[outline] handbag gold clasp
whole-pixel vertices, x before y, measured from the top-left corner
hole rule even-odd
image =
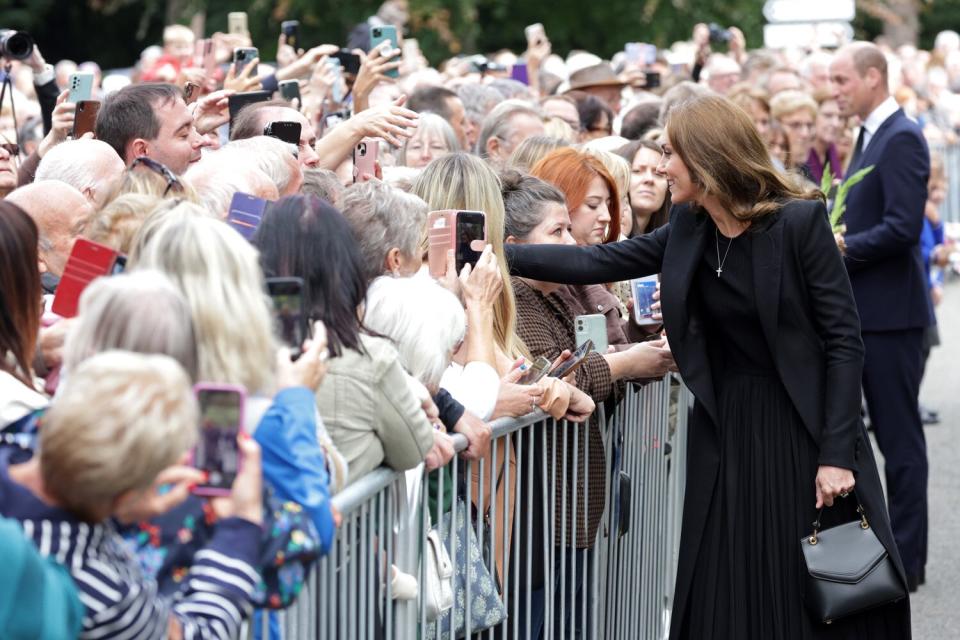
[[[857,510],[860,515],[860,527],[864,530],[869,529],[869,523],[865,514],[865,511],[862,506],[858,504]]]

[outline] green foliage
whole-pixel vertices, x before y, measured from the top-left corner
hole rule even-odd
[[[834,199],[830,217],[831,225],[835,231],[839,230],[841,226],[842,218],[845,212],[845,200],[850,189],[861,181],[874,169],[874,165],[861,169],[845,180],[838,188]],[[824,182],[829,172],[829,166],[825,171],[824,178]],[[834,181],[831,175],[829,185]]]

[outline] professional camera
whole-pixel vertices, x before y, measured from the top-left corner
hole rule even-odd
[[[708,28],[709,30],[709,40],[711,44],[722,44],[731,42],[732,36],[730,30],[724,29],[715,23],[711,23]]]
[[[34,40],[27,32],[8,29],[0,29],[0,56],[4,57],[10,60],[24,60],[30,57],[34,48]]]

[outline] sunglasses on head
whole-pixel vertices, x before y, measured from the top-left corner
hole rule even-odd
[[[142,165],[164,178],[167,182],[167,186],[163,193],[162,197],[165,197],[172,187],[176,187],[178,191],[182,191],[183,187],[178,177],[165,165],[157,161],[145,156],[140,156],[135,159],[130,167],[131,170],[137,166]]]

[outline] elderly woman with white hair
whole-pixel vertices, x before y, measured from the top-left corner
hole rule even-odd
[[[456,134],[450,124],[442,117],[433,113],[426,112],[421,114],[417,128],[401,149],[398,159],[398,164],[407,167],[421,169],[426,166],[433,160],[449,153],[461,150]]]

